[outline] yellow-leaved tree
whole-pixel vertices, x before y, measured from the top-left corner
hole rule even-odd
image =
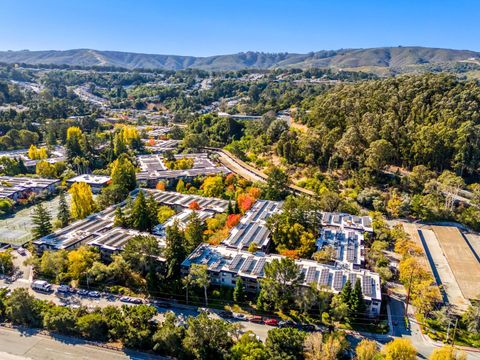
[[[89,215],[95,211],[95,202],[94,204],[91,188],[88,184],[82,182],[78,183],[74,183],[69,190],[71,197],[71,203],[70,212],[73,219],[82,219]]]
[[[396,339],[386,344],[382,352],[385,360],[417,360],[417,352],[415,347],[414,347],[409,339],[401,338],[396,338]]]

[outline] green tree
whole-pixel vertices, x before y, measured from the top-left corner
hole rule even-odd
[[[388,141],[384,139],[380,139],[372,142],[369,147],[365,152],[366,157],[365,165],[377,171],[382,171],[391,159],[393,152],[393,148],[392,144]]]
[[[32,220],[33,224],[32,233],[35,238],[39,238],[47,235],[51,233],[52,229],[51,219],[51,215],[49,213],[41,203],[40,203],[35,206],[32,216]]]
[[[193,283],[204,290],[205,305],[208,306],[208,304],[207,289],[210,284],[207,265],[196,264],[192,264],[190,268],[189,272],[193,280]]]
[[[14,269],[13,256],[11,252],[11,251],[6,250],[8,251],[4,251],[0,252],[0,271],[1,271],[3,275],[12,273]]]
[[[48,330],[54,332],[68,334],[76,334],[76,317],[74,311],[67,307],[57,306],[48,306],[43,314],[43,326]]]
[[[150,213],[148,208],[146,199],[143,191],[140,190],[137,196],[134,201],[130,216],[131,222],[132,227],[137,230],[142,231],[151,231],[152,227],[150,216]]]
[[[150,349],[152,344],[151,343],[152,335],[150,323],[153,318],[157,313],[154,307],[142,304],[137,306],[129,306],[125,305],[121,307],[124,314],[125,330],[122,338],[121,339],[126,347],[141,349]]]
[[[230,350],[229,359],[234,360],[265,360],[269,359],[267,352],[264,345],[261,341],[256,338],[255,334],[249,331],[249,332],[244,333],[241,337]]]
[[[131,268],[144,274],[155,271],[159,265],[159,260],[158,260],[162,253],[158,240],[153,236],[138,235],[128,240],[121,255],[131,267]]]
[[[264,270],[264,279],[260,279],[261,291],[265,300],[273,304],[278,309],[285,309],[293,303],[303,281],[304,276],[299,267],[292,259],[286,258],[279,259],[281,260],[275,259],[271,262],[266,264]]]
[[[198,215],[196,211],[192,211],[192,212],[189,216],[188,222],[185,228],[185,232],[186,248],[187,253],[190,253],[203,241],[204,237],[205,225]]]
[[[117,189],[119,193],[123,194],[125,199],[126,194],[136,188],[136,173],[134,165],[131,162],[126,154],[121,154],[119,158],[112,163],[111,177],[112,179],[112,186]]]
[[[284,171],[277,167],[273,167],[269,169],[267,182],[265,188],[263,192],[265,197],[270,200],[283,200],[286,196],[288,192],[288,186],[289,182],[288,175]]]
[[[103,315],[99,312],[95,311],[95,312],[85,314],[77,318],[76,325],[80,333],[83,337],[97,341],[106,341],[108,338],[108,325],[106,320]]]
[[[186,250],[184,234],[179,227],[177,221],[172,226],[168,227],[166,231],[166,244],[164,252],[164,256],[166,260],[167,266],[167,272],[166,274],[167,278],[172,278],[176,279],[180,277],[180,265],[185,259],[188,254]]]
[[[177,326],[175,324],[177,320],[176,315],[170,311],[165,314],[163,322],[158,329],[153,335],[152,340],[154,345],[153,350],[163,355],[177,358],[181,358],[183,354],[183,347],[182,342],[185,336],[185,327]]]
[[[70,220],[70,214],[68,205],[64,191],[61,191],[59,197],[59,203],[57,217],[59,221],[60,227],[64,227],[67,226]]]
[[[211,319],[205,314],[201,314],[196,317],[190,317],[188,320],[188,326],[183,343],[184,348],[191,353],[193,359],[212,360],[222,359],[226,357],[230,348],[233,344],[232,334],[234,331],[234,326],[220,319]]]
[[[355,284],[355,285],[351,293],[351,296],[349,304],[354,317],[358,319],[363,318],[366,310],[366,306],[362,291],[362,289],[360,279],[357,278]]]
[[[13,290],[6,302],[6,314],[8,319],[15,324],[34,327],[40,326],[42,321],[42,316],[41,312],[42,306],[42,302],[36,299],[28,293],[28,290],[24,288],[18,288]]]
[[[239,276],[238,275],[236,282],[236,283],[233,294],[233,298],[236,303],[243,303],[245,300],[245,290],[242,278]]]
[[[268,331],[267,338],[265,342],[265,348],[268,354],[268,358],[274,360],[302,360],[303,358],[304,342],[306,333],[292,328],[276,328]]]
[[[478,304],[473,304],[469,306],[467,310],[464,314],[462,318],[463,322],[465,323],[468,330],[469,331],[474,334],[480,334],[480,304],[476,303]]]

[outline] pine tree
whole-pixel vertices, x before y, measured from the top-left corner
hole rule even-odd
[[[150,194],[147,200],[147,204],[149,225],[149,230],[151,231],[155,225],[156,226],[158,223],[158,204],[152,194]]]
[[[57,216],[60,223],[61,227],[63,227],[67,226],[70,220],[70,214],[65,194],[66,193],[62,190],[60,193],[59,200],[58,212]]]
[[[352,285],[350,281],[351,280],[347,280],[340,294],[340,295],[344,304],[350,304],[351,300],[352,290]]]
[[[366,306],[362,291],[362,289],[360,279],[357,278],[355,285],[351,293],[349,305],[352,313],[354,317],[362,317],[366,310]]]
[[[235,214],[239,214],[240,212],[239,205],[238,207],[238,202],[236,201],[234,202],[233,213]]]
[[[229,199],[227,211],[227,215],[230,215],[234,213],[234,210],[231,202]]]
[[[205,230],[204,224],[195,211],[193,211],[189,218],[188,224],[185,229],[185,237],[187,244],[187,250],[189,254],[203,241],[203,234]]]
[[[137,196],[133,204],[130,216],[132,227],[137,230],[141,231],[145,231],[150,230],[149,210],[147,204],[144,193],[143,191],[139,191]]]
[[[239,276],[238,276],[236,281],[236,285],[233,294],[233,298],[236,303],[240,303],[244,302],[245,298],[245,295],[243,281],[241,277]]]
[[[167,228],[166,233],[166,246],[164,251],[164,255],[166,260],[167,266],[167,278],[171,279],[180,277],[180,266],[183,260],[186,258],[187,254],[185,247],[185,242],[184,235],[180,229],[176,221],[173,226]]]
[[[123,227],[127,227],[127,219],[124,214],[121,206],[118,206],[115,211],[114,224],[114,226]]]
[[[32,232],[34,238],[39,238],[47,235],[51,233],[52,229],[51,216],[48,211],[44,208],[41,203],[34,208],[34,212],[32,216],[32,221],[34,225]]]

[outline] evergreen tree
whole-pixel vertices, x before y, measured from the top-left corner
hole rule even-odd
[[[351,301],[352,290],[352,286],[350,280],[347,280],[340,294],[341,298],[343,302],[344,303],[349,305]]]
[[[187,254],[185,247],[185,242],[184,235],[180,229],[176,221],[173,226],[168,227],[166,231],[166,246],[164,251],[164,255],[166,260],[167,266],[167,278],[171,279],[180,277],[180,266],[184,259],[186,258]]]
[[[366,310],[366,306],[362,291],[362,289],[360,279],[357,278],[355,285],[351,293],[350,301],[350,305],[351,313],[352,311],[354,317],[362,317]]]
[[[65,193],[63,190],[60,192],[59,201],[58,212],[57,216],[60,222],[61,227],[63,227],[67,226],[70,220],[70,214],[68,204],[66,198]]]
[[[128,222],[127,219],[124,214],[121,206],[119,206],[115,209],[114,226],[122,227],[126,227],[128,226]]]
[[[245,298],[245,291],[242,278],[239,276],[238,276],[236,281],[236,285],[233,294],[233,298],[236,303],[240,303],[244,302]]]
[[[32,221],[34,225],[32,231],[34,238],[39,238],[47,235],[51,233],[52,229],[51,216],[40,202],[34,209],[32,217]]]
[[[234,203],[233,209],[233,213],[235,214],[239,214],[240,212],[239,205],[238,207],[238,203],[236,200]]]
[[[229,199],[227,211],[227,215],[230,215],[234,213],[234,210],[231,202]]]
[[[131,222],[133,228],[140,231],[144,231],[151,230],[151,223],[149,219],[149,211],[146,199],[143,191],[139,191],[137,196],[133,204],[130,216]]]
[[[185,229],[185,237],[187,245],[187,252],[190,253],[203,241],[203,234],[205,229],[203,221],[199,217],[197,213],[193,211],[189,218],[188,224]]]
[[[123,198],[125,198],[126,193],[131,191],[136,188],[136,174],[134,165],[131,162],[126,154],[122,154],[118,159],[113,162],[111,174],[112,182],[112,186],[116,187],[119,192],[123,194]]]
[[[158,224],[158,209],[159,207],[157,202],[153,196],[154,195],[150,194],[147,200],[147,202],[149,226],[150,232],[152,228]]]

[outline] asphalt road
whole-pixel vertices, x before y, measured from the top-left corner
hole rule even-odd
[[[35,330],[29,330],[25,332],[21,332],[12,329],[0,328],[0,359],[11,360],[22,360],[26,359],[37,360],[85,360],[94,359],[111,360],[136,359],[140,360],[161,359],[167,359],[162,357],[141,353],[129,351],[124,352],[106,349],[90,345],[79,339],[64,337],[52,337],[36,334]]]

